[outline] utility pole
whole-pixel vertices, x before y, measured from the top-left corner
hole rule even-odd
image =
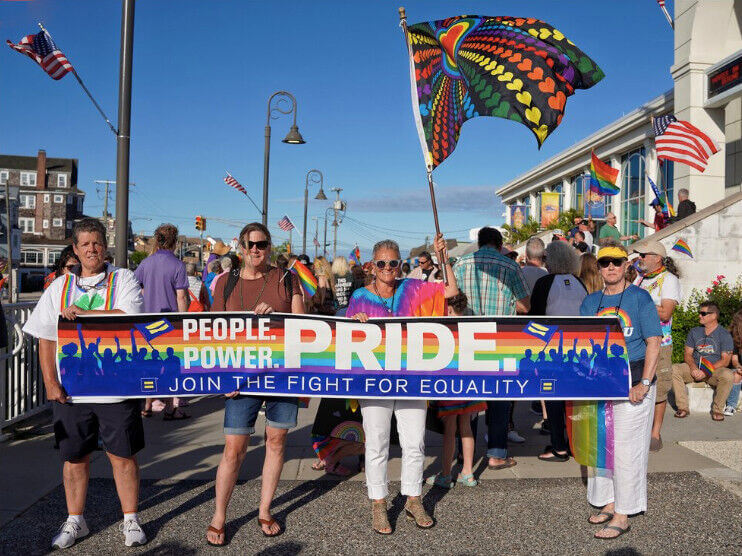
[[[323,251],[323,255],[326,259],[327,255],[327,244],[328,246],[327,239],[327,214],[328,210],[333,210],[328,208],[325,212],[324,221],[324,232]]]
[[[134,0],[122,0],[119,91],[117,150],[116,199],[116,234],[115,257],[116,265],[122,268],[128,268],[128,194],[130,151],[131,96],[132,82],[133,40],[135,4]]]
[[[319,218],[317,217],[313,217],[313,219],[315,223],[314,246],[314,258],[316,261],[318,254],[318,222]]]
[[[334,216],[334,220],[332,224],[334,227],[333,255],[333,260],[337,257],[337,235],[339,223],[338,224],[337,216],[338,210],[340,210],[342,206],[339,195],[343,189],[341,188],[335,187],[330,190],[336,193],[336,199],[333,205]]]

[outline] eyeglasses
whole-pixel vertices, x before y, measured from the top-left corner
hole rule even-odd
[[[713,314],[716,314],[712,311],[699,311],[699,315],[701,316],[705,316]]]
[[[64,266],[65,269],[68,270],[72,270],[76,265],[77,267],[77,263],[72,263]]]
[[[424,265],[432,261],[429,260],[431,259],[420,259],[419,262],[420,265]]]
[[[615,268],[620,266],[628,260],[625,258],[602,258],[597,261],[599,266],[602,268],[608,268],[612,263]]]
[[[374,262],[377,268],[383,269],[387,266],[392,269],[398,268],[401,263],[400,260],[395,259],[393,260],[378,260]]]
[[[256,247],[260,250],[264,250],[267,249],[270,244],[270,240],[252,241],[248,240],[248,249],[253,249],[251,248]]]

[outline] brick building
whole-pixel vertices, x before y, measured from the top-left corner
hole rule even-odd
[[[18,225],[21,231],[21,258],[20,263],[22,274],[41,274],[53,265],[64,246],[69,245],[73,223],[82,217],[85,193],[77,187],[78,160],[67,158],[47,158],[45,150],[39,150],[37,156],[0,155],[0,184],[8,184],[20,187]]]

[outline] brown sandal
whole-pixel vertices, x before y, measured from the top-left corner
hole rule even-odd
[[[721,413],[712,413],[712,419],[715,421],[724,421],[724,415]]]
[[[429,529],[435,525],[435,521],[431,518],[424,508],[419,498],[411,499],[409,497],[404,507],[407,519],[414,521],[418,528]],[[422,523],[428,523],[425,525]]]
[[[681,409],[680,409],[676,411],[674,415],[677,418],[684,418],[688,416],[689,415],[689,411]]]
[[[211,542],[208,538],[208,533],[213,533],[217,535],[225,535],[225,540],[226,542],[225,527],[224,525],[221,529],[218,529],[210,525],[208,526],[207,533],[207,544],[217,547],[221,547],[225,546],[225,541],[220,544]]]
[[[386,500],[383,502],[372,502],[372,527],[375,532],[382,535],[388,535],[392,534],[392,529],[388,519]]]
[[[262,526],[272,527],[271,526],[277,523],[277,521],[271,517],[271,518],[266,520],[264,519],[258,518],[258,524],[260,529],[264,536],[269,537],[276,537],[284,533],[284,529],[279,526],[279,532],[272,534],[266,533]]]

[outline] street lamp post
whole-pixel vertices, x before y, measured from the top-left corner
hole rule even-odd
[[[282,142],[290,144],[304,144],[305,142],[299,131],[296,123],[297,109],[297,105],[295,97],[291,93],[284,91],[278,91],[269,97],[267,111],[267,118],[265,130],[264,164],[263,189],[262,222],[267,227],[268,201],[269,163],[271,130],[270,121],[279,117],[278,115],[273,115],[274,112],[287,115],[293,113],[293,123],[289,132]],[[292,105],[287,109],[281,102],[288,102],[289,99]],[[272,101],[278,96],[277,102],[271,107]]]
[[[319,184],[320,188],[318,193],[315,197],[316,200],[328,200],[323,190],[323,176],[322,172],[316,169],[313,169],[307,172],[305,180],[304,205],[304,219],[303,226],[302,249],[302,254],[306,254],[307,213],[308,209],[308,189],[310,182],[313,184]]]

